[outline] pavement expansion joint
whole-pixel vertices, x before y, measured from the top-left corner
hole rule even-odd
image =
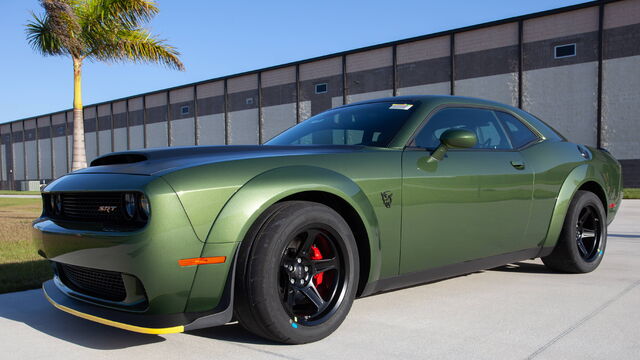
[[[528,360],[533,359],[564,337],[572,332],[591,319],[632,290],[640,284],[640,280],[637,280],[597,308],[587,315],[568,328],[563,331],[544,345],[540,347],[534,352],[526,358]]]

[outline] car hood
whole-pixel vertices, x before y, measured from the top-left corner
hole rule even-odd
[[[112,153],[101,156],[93,160],[88,168],[76,171],[73,173],[118,173],[142,175],[160,175],[185,168],[222,162],[258,158],[313,155],[352,152],[362,150],[365,146],[344,146],[340,145],[318,146],[295,145],[289,146],[252,145],[246,146],[199,146],[147,149]]]

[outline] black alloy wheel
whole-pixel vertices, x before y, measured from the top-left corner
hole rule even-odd
[[[358,248],[350,227],[336,211],[326,205],[305,201],[287,201],[273,205],[258,219],[241,245],[238,256],[234,302],[234,313],[240,324],[253,333],[272,340],[289,344],[299,344],[320,340],[335,331],[345,319],[356,295],[360,270]]]
[[[602,226],[602,220],[593,205],[583,207],[580,213],[576,225],[576,242],[581,258],[588,262],[594,261],[598,256],[601,251],[600,247],[601,243]]]
[[[279,284],[279,290],[283,306],[291,318],[304,325],[316,325],[323,322],[332,315],[340,305],[347,284],[342,267],[343,256],[339,245],[336,241],[336,234],[321,224],[315,224],[301,231],[293,237],[282,254]]]
[[[572,273],[586,273],[595,270],[603,259],[607,237],[607,215],[602,200],[593,192],[578,190],[574,196],[569,206],[560,235],[552,252],[548,256],[543,256],[542,260],[547,267],[556,271]]]

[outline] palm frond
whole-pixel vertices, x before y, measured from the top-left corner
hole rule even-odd
[[[45,55],[61,55],[67,53],[59,40],[52,31],[50,27],[48,15],[45,14],[39,17],[39,16],[32,12],[31,14],[33,19],[26,24],[27,41],[33,49]]]
[[[165,40],[155,37],[146,29],[139,28],[131,30],[119,30],[114,38],[102,39],[94,41],[92,50],[89,56],[94,59],[101,61],[130,61],[142,63],[159,63],[167,67],[183,71],[184,65],[179,58],[180,54],[175,47],[167,44]]]
[[[81,38],[81,28],[78,21],[78,18],[74,10],[73,1],[67,0],[41,0],[41,3],[45,10],[48,18],[47,21],[48,29],[69,53],[76,57],[82,56],[84,45]]]
[[[87,27],[94,27],[99,26],[123,28],[132,30],[138,28],[141,23],[145,23],[151,20],[159,11],[154,1],[150,0],[88,0],[84,5],[78,8],[84,23]]]
[[[47,13],[41,17],[34,15],[34,20],[27,24],[27,38],[30,44],[40,52],[50,55],[68,54],[79,61],[85,58],[109,62],[130,61],[146,63],[159,63],[173,69],[184,70],[184,66],[179,57],[179,52],[165,41],[153,35],[141,25],[152,19],[158,12],[155,0],[39,0]]]

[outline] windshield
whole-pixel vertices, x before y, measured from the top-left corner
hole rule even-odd
[[[417,106],[411,103],[401,103],[381,102],[349,106],[328,111],[315,116],[285,131],[266,143],[266,145],[360,145],[382,147],[387,146],[414,111]]]

